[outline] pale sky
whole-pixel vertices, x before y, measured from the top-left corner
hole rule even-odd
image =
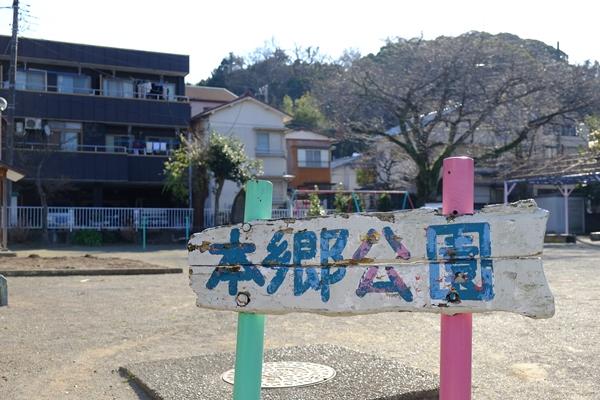
[[[557,41],[573,62],[581,62],[587,59],[600,60],[600,3],[592,0],[546,1],[522,0],[497,0],[493,2],[484,0],[421,0],[417,1],[383,0],[356,1],[310,0],[297,1],[271,0],[158,1],[106,0],[21,0],[22,7],[29,11],[21,36],[69,42],[183,54],[190,55],[190,72],[185,81],[194,83],[209,76],[211,72],[229,52],[246,55],[272,41],[284,49],[292,49],[298,46],[318,46],[324,54],[337,59],[345,49],[353,48],[364,54],[377,51],[388,37],[413,37],[422,35],[427,40],[442,35],[454,36],[471,30],[480,30],[492,33],[507,32],[516,34],[523,38],[537,39],[555,46]],[[0,9],[0,34],[9,34],[12,15],[10,9]],[[0,6],[11,6],[12,0],[0,0]]]

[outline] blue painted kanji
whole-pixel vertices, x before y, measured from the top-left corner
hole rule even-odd
[[[432,300],[446,300],[450,302],[459,302],[463,300],[488,301],[494,299],[493,280],[493,263],[491,257],[490,228],[488,223],[467,223],[463,224],[437,225],[427,227],[427,257],[430,261],[430,295]],[[481,285],[476,285],[474,281],[477,277],[478,263],[478,255],[481,279]],[[438,237],[443,237],[443,246],[438,246]],[[478,238],[478,244],[474,239],[476,234]]]
[[[276,273],[267,287],[267,293],[272,294],[276,292],[283,282],[288,271],[291,258],[291,253],[288,249],[288,240],[283,240],[284,232],[282,231],[277,231],[267,246],[268,253],[262,262],[263,266],[274,269]]]
[[[238,281],[253,281],[260,286],[264,286],[265,280],[258,268],[250,263],[246,256],[247,253],[251,253],[256,250],[256,246],[251,243],[240,243],[240,234],[239,229],[235,228],[230,231],[230,243],[210,244],[209,251],[210,254],[221,254],[222,258],[219,262],[219,266],[236,266],[240,268],[239,270],[234,270],[230,268],[216,267],[213,271],[209,279],[206,284],[207,289],[214,289],[221,281],[228,282],[230,295],[235,296],[238,291]]]
[[[320,237],[320,258],[322,266],[327,266],[329,258],[335,261],[339,261],[343,260],[343,251],[347,243],[349,233],[347,229],[338,229],[332,230],[322,229]],[[336,240],[330,247],[330,241],[334,239]]]
[[[330,258],[335,261],[339,261],[343,259],[342,253],[347,242],[348,236],[348,230],[344,229],[331,230],[323,229],[320,234],[321,268],[311,267],[301,267],[301,260],[315,257],[316,253],[316,236],[314,232],[299,232],[294,235],[294,263],[296,266],[294,269],[294,296],[300,296],[309,289],[320,290],[321,294],[321,300],[326,303],[330,297],[330,285],[334,284],[342,280],[346,272],[345,268],[339,268],[331,273],[331,268],[327,266]],[[330,242],[335,238],[335,242],[330,247]]]

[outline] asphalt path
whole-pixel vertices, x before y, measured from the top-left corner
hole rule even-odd
[[[39,277],[8,278],[10,306],[0,308],[0,399],[136,399],[145,398],[127,378],[119,375],[118,367],[135,363],[234,350],[236,317],[234,313],[205,310],[196,307],[194,295],[188,285],[188,277],[186,273],[171,275]],[[556,300],[556,316],[547,320],[534,320],[505,312],[474,316],[473,399],[599,399],[600,395],[600,328],[599,320],[600,284],[597,271],[600,266],[600,248],[583,244],[573,245],[556,245],[545,249],[545,271]],[[387,313],[375,315],[333,318],[308,314],[294,314],[267,317],[266,348],[317,343],[341,345],[354,350],[395,359],[410,366],[437,373],[439,346],[439,316],[430,314]],[[97,249],[94,254],[133,258],[169,266],[186,266],[185,252],[179,249],[163,248],[145,252],[129,248]],[[89,253],[89,249],[28,251],[43,255]]]

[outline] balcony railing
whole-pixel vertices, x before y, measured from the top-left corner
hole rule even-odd
[[[311,161],[305,160],[307,161],[300,161],[298,162],[298,166],[304,168],[329,168],[330,164],[329,165],[329,161]]]
[[[136,99],[176,102],[189,102],[189,98],[187,96],[159,94],[155,93],[140,92],[136,90],[115,90],[105,91],[101,89],[82,87],[77,88],[73,87],[64,87],[53,85],[17,85],[16,89],[20,91],[40,92],[61,93],[61,94],[99,96],[115,98]],[[9,89],[9,82],[5,80],[2,84],[2,89]]]
[[[77,145],[67,143],[63,144],[41,143],[31,142],[14,143],[16,149],[43,151],[57,151],[80,152],[104,153],[138,155],[152,155],[167,156],[171,154],[174,149],[165,147],[164,149],[160,147],[157,149],[149,148],[148,143],[159,143],[157,142],[142,142],[143,147],[135,148],[128,146],[116,146],[94,145]]]
[[[255,155],[258,156],[282,157],[286,156],[285,155],[284,151],[280,149],[273,149],[262,147],[256,147],[255,150]]]

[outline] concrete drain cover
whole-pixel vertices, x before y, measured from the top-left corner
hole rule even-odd
[[[267,362],[263,364],[262,377],[262,388],[284,388],[310,386],[325,382],[335,377],[336,372],[333,368],[319,364],[307,362]],[[222,379],[229,384],[233,384],[234,380],[234,368],[222,374]]]

